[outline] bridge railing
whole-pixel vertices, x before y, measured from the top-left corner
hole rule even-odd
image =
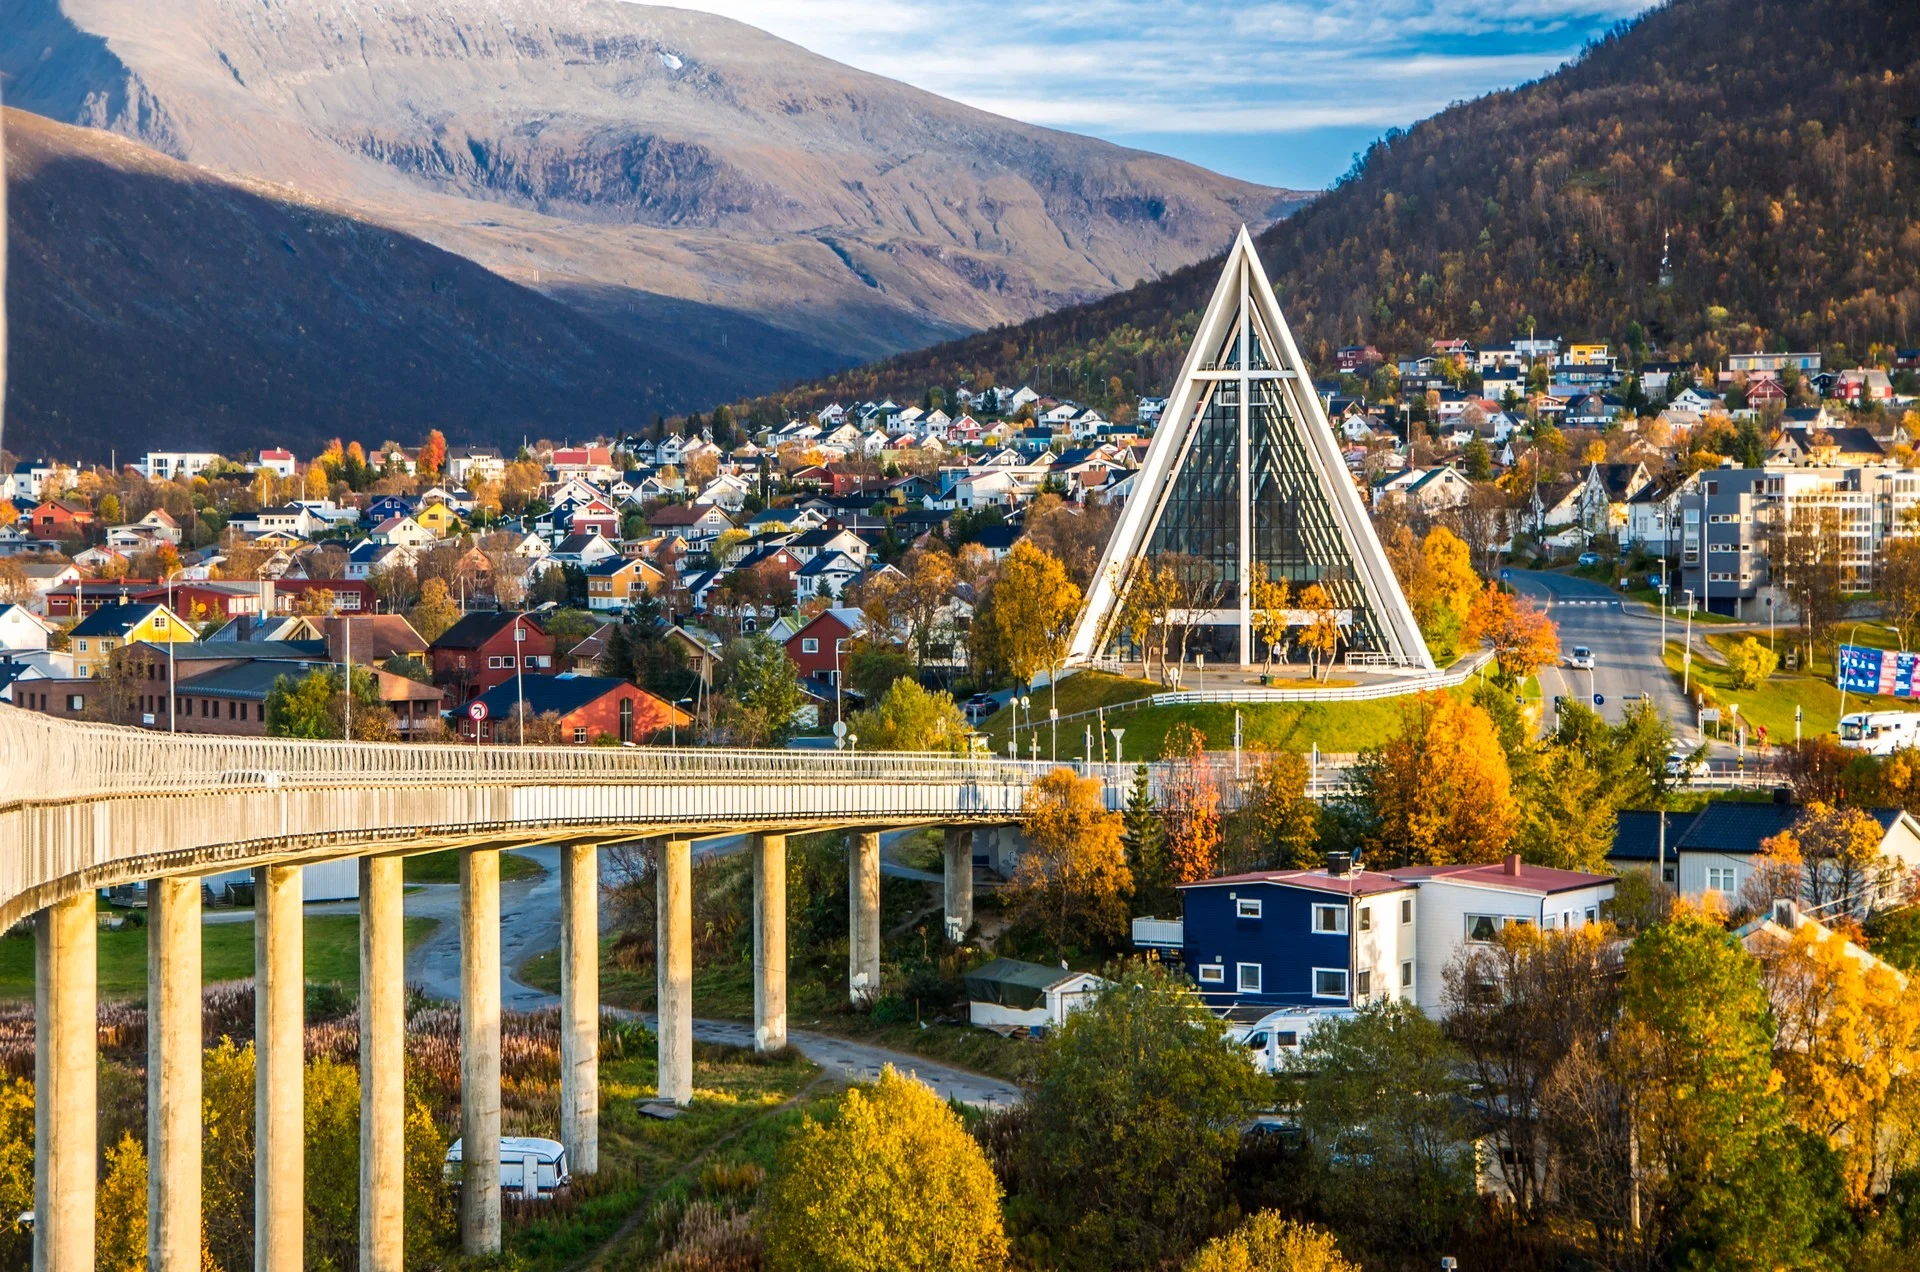
[[[726,748],[594,747],[371,743],[153,733],[133,728],[59,721],[19,711],[0,711],[0,801],[41,801],[90,796],[231,788],[261,789],[285,785],[599,783],[671,779],[677,776],[827,783],[838,781],[1024,782],[1054,766],[1046,762],[899,752],[832,752]]]

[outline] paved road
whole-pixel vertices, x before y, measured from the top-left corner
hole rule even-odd
[[[1512,569],[1502,573],[1518,592],[1542,604],[1558,626],[1563,654],[1581,645],[1593,650],[1596,665],[1592,672],[1561,667],[1545,669],[1538,676],[1549,703],[1555,695],[1567,695],[1590,705],[1596,692],[1605,699],[1601,712],[1609,721],[1620,721],[1628,695],[1649,694],[1682,740],[1695,737],[1694,712],[1660,659],[1660,617],[1637,604],[1625,605],[1616,593],[1592,580],[1547,572]],[[1677,639],[1681,630],[1669,614],[1667,639]]]

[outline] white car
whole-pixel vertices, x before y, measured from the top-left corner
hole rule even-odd
[[[1576,646],[1566,658],[1566,666],[1572,669],[1587,670],[1592,670],[1595,665],[1594,656],[1590,648],[1583,646]]]
[[[1710,770],[1707,760],[1692,753],[1680,752],[1672,752],[1666,759],[1666,770],[1668,777],[1685,780],[1707,777]]]

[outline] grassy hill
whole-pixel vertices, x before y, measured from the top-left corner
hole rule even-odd
[[[1816,346],[1862,360],[1877,342],[1920,344],[1920,242],[1912,196],[1920,184],[1920,7],[1907,0],[1676,0],[1609,34],[1572,63],[1536,82],[1458,105],[1375,144],[1335,189],[1259,236],[1259,247],[1306,353],[1321,368],[1340,344],[1370,342],[1393,354],[1424,350],[1435,336],[1506,340],[1533,322],[1538,331],[1712,359],[1730,350]],[[916,398],[927,387],[1016,382],[1106,405],[1166,387],[1219,269],[1217,258],[1100,301],[854,369],[781,395],[782,407],[886,394]]]

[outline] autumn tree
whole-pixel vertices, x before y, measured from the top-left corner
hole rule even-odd
[[[1053,678],[1064,661],[1081,602],[1080,589],[1070,580],[1061,562],[1027,541],[1017,543],[1002,564],[991,596],[990,613],[997,646],[1017,682],[1030,686],[1043,670]]]
[[[1251,597],[1251,619],[1254,633],[1265,645],[1264,660],[1270,672],[1275,655],[1284,644],[1291,622],[1289,582],[1285,579],[1262,576],[1254,581]]]
[[[1807,1249],[1819,1213],[1807,1189],[1772,1061],[1773,1026],[1758,964],[1727,931],[1702,914],[1688,913],[1640,934],[1627,951],[1622,1016],[1612,1050],[1615,1073],[1634,1101],[1631,1124],[1641,1213],[1641,1238],[1659,1266],[1772,1267],[1792,1265]]]
[[[1757,951],[1778,1031],[1774,1041],[1774,1062],[1780,1071],[1789,1116],[1802,1128],[1824,1138],[1841,1159],[1849,1206],[1864,1211],[1891,1175],[1920,1161],[1920,988],[1882,963],[1856,958],[1844,937],[1808,921],[1780,937],[1762,929]]]
[[[807,701],[793,665],[781,647],[763,635],[754,634],[730,643],[721,667],[720,686],[726,696],[723,705],[723,719],[738,746],[783,745],[795,728],[795,718]]]
[[[1285,750],[1273,752],[1254,752],[1248,757],[1251,767],[1241,808],[1231,817],[1241,839],[1240,859],[1225,868],[1230,873],[1244,869],[1269,868],[1274,869],[1311,868],[1319,863],[1319,804],[1307,794],[1310,775],[1308,761],[1299,752]]]
[[[1308,651],[1316,672],[1323,666],[1327,669],[1323,679],[1330,675],[1342,636],[1338,612],[1328,591],[1319,583],[1309,585],[1299,596],[1299,608],[1309,616],[1299,639]]]
[[[1560,657],[1557,628],[1544,612],[1490,583],[1480,593],[1469,615],[1464,634],[1468,640],[1492,645],[1499,680],[1509,687],[1518,686],[1541,667],[1553,664]]]
[[[147,1265],[148,1211],[148,1163],[143,1144],[130,1133],[123,1133],[121,1139],[105,1151],[105,1171],[96,1188],[95,1263],[96,1272],[141,1272]]]
[[[0,1213],[17,1216],[34,1208],[34,1167],[35,1125],[34,1086],[30,1078],[8,1078],[0,1081]],[[0,1223],[0,1258],[7,1266],[24,1268],[32,1265],[32,1233],[13,1223]]]
[[[451,596],[446,582],[438,577],[426,579],[419,587],[419,598],[408,611],[408,620],[422,638],[430,643],[436,640],[460,621],[460,611]]]
[[[23,567],[16,561],[10,558],[0,559],[0,604],[27,605],[34,599],[34,589]]]
[[[1792,828],[1805,864],[1805,901],[1821,913],[1830,908],[1838,915],[1851,915],[1866,908],[1889,886],[1896,866],[1880,852],[1886,834],[1874,818],[1858,808],[1834,806],[1814,801],[1804,809]]]
[[[902,1077],[888,1064],[873,1087],[849,1089],[826,1122],[808,1117],[781,1153],[767,1185],[761,1223],[768,1269],[778,1272],[981,1272],[1002,1267],[1008,1251],[1001,1218],[1001,1189],[986,1158],[958,1115],[916,1079]]]
[[[1226,1041],[1218,1019],[1203,1005],[1186,979],[1155,962],[1129,962],[1107,972],[1111,984],[1054,1030],[1040,1049],[1025,1106],[1028,1124],[1015,1153],[1022,1205],[1067,1269],[1154,1268],[1181,1256],[1210,1228],[1248,1116],[1272,1094],[1241,1053]]]
[[[886,751],[942,752],[965,755],[971,730],[952,696],[942,691],[929,691],[908,675],[893,680],[887,690],[871,707],[852,716],[850,726],[864,748]]]
[[[1444,526],[1436,526],[1417,544],[1411,528],[1403,524],[1395,529],[1384,547],[1431,653],[1438,662],[1452,661],[1483,585],[1473,567],[1469,545]]]
[[[1505,853],[1519,821],[1508,763],[1486,711],[1445,691],[1403,697],[1399,704],[1400,734],[1383,746],[1362,751],[1354,769],[1350,800],[1363,827],[1369,858],[1386,864],[1441,864],[1495,860]]]
[[[1287,1219],[1275,1210],[1260,1211],[1232,1231],[1207,1243],[1183,1267],[1183,1272],[1265,1272],[1279,1269],[1288,1272],[1360,1272],[1360,1266],[1343,1256],[1335,1236],[1324,1228]]]
[[[1181,721],[1168,730],[1162,743],[1162,758],[1168,769],[1163,782],[1163,808],[1168,882],[1175,885],[1207,878],[1218,872],[1220,840],[1220,791],[1204,748],[1206,737],[1191,725]]]
[[[1777,657],[1770,647],[1749,636],[1727,651],[1726,660],[1735,688],[1745,690],[1756,689],[1772,675],[1777,665]]]
[[[1126,899],[1133,885],[1122,838],[1123,816],[1105,808],[1103,783],[1097,778],[1081,778],[1068,768],[1055,768],[1028,788],[1023,800],[1021,827],[1028,846],[1019,856],[1011,882],[1010,898],[1024,919],[1044,931],[1060,957],[1069,943],[1116,938],[1125,933],[1128,914]]]
[[[420,474],[427,477],[437,477],[445,470],[447,455],[447,444],[443,433],[438,429],[431,429],[428,433],[425,441],[416,454],[416,467]]]

